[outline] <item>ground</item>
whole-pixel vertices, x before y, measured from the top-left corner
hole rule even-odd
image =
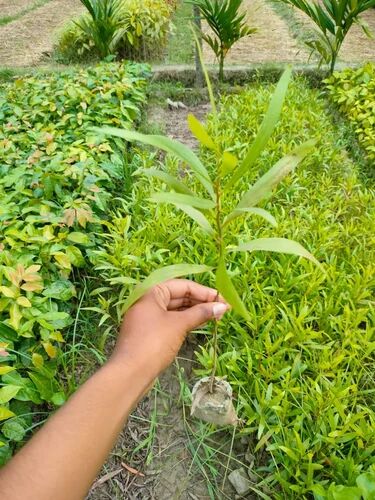
[[[20,67],[35,66],[43,61],[47,60],[52,51],[57,31],[68,21],[76,15],[82,12],[83,8],[79,0],[51,0],[38,8],[31,10],[23,16],[10,23],[0,27],[0,66],[7,67]],[[17,0],[7,7],[5,11],[8,15],[12,15],[29,6],[34,3],[29,0]],[[1,0],[0,8],[4,2],[6,4],[5,0]]]

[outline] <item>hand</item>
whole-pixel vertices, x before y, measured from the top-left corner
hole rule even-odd
[[[155,378],[167,367],[173,362],[188,332],[213,319],[219,320],[230,307],[216,290],[209,288],[188,280],[171,280],[154,287],[133,306],[129,309],[122,324],[118,341],[112,358],[120,362],[127,361],[144,367],[149,376]]]

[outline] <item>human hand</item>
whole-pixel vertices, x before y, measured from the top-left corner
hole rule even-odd
[[[173,362],[188,332],[212,319],[219,320],[230,307],[216,290],[209,288],[188,280],[170,280],[154,287],[135,304],[127,312],[120,330],[118,341],[113,356],[117,361],[129,361],[145,368],[146,372],[150,377],[155,378],[168,366]]]

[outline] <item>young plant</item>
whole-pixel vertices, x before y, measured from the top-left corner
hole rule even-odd
[[[200,35],[203,39],[212,49],[219,62],[219,80],[224,81],[224,62],[227,55],[232,46],[241,39],[254,33],[257,29],[248,27],[245,21],[246,13],[239,12],[243,0],[190,0],[194,7],[198,8],[201,15],[213,32],[214,35],[210,35],[202,29]]]
[[[80,0],[87,10],[90,16],[83,16],[76,24],[88,37],[94,44],[100,58],[104,58],[112,54],[115,54],[117,46],[126,30],[126,24],[124,20],[124,6],[122,0]]]
[[[325,0],[321,3],[307,0],[281,0],[285,3],[294,6],[303,12],[315,23],[318,28],[315,32],[315,38],[306,42],[312,52],[317,52],[320,57],[320,65],[324,62],[330,66],[330,73],[333,73],[338,55],[346,36],[354,23],[360,24],[365,33],[371,38],[371,35],[366,24],[361,20],[359,16],[368,9],[375,6],[375,0]]]
[[[183,144],[166,137],[154,135],[144,135],[137,132],[112,128],[97,129],[100,133],[150,145],[174,155],[184,164],[188,166],[205,192],[205,197],[192,190],[178,178],[157,169],[150,168],[145,171],[147,175],[160,179],[171,189],[167,192],[156,192],[151,197],[152,202],[172,204],[184,212],[196,222],[209,239],[215,242],[216,250],[213,266],[198,264],[178,264],[158,269],[142,282],[128,297],[124,304],[125,311],[153,286],[165,280],[202,272],[213,271],[216,277],[216,288],[230,304],[235,312],[242,316],[246,321],[251,322],[250,315],[227,271],[227,260],[229,252],[246,252],[261,251],[286,253],[304,257],[319,265],[316,259],[303,247],[297,242],[282,238],[261,238],[242,242],[233,247],[228,245],[229,237],[237,236],[241,240],[242,235],[233,233],[232,220],[250,215],[261,217],[273,226],[277,225],[274,217],[259,204],[271,195],[273,188],[305,158],[313,148],[314,141],[306,142],[281,159],[246,191],[242,195],[240,201],[226,214],[223,209],[223,197],[234,198],[234,192],[240,188],[239,182],[255,164],[265,147],[279,119],[292,71],[288,68],[281,77],[257,135],[242,161],[229,151],[225,150],[211,138],[206,129],[195,116],[189,114],[188,123],[191,131],[201,144],[210,150],[216,159],[212,174],[193,151]],[[217,360],[217,323],[215,323],[213,340],[214,346],[213,370],[210,380],[206,380],[203,387],[205,394],[202,394],[202,383],[198,390],[200,399],[217,390],[225,391],[220,380],[215,377]],[[206,75],[214,115],[216,115],[216,109],[209,80]],[[228,407],[228,423],[233,422],[232,408]],[[217,420],[205,418],[217,424]],[[221,417],[220,423],[225,423]]]

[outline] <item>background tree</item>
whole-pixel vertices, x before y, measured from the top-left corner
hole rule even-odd
[[[224,61],[229,51],[235,43],[241,39],[254,33],[257,30],[248,26],[245,21],[246,13],[239,13],[243,0],[190,0],[194,7],[197,7],[203,19],[207,22],[213,33],[213,35],[207,33],[201,28],[201,35],[203,39],[211,48],[215,54],[219,62],[219,80],[223,82],[224,76]]]
[[[368,9],[375,6],[375,0],[323,0],[322,4],[315,1],[303,0],[281,0],[285,3],[296,7],[307,15],[315,24],[319,29],[315,31],[315,37],[305,42],[313,52],[317,52],[320,57],[320,65],[324,62],[330,65],[330,73],[333,73],[339,52],[347,34],[354,23],[359,23],[367,35],[371,38],[371,35],[366,24],[361,20],[359,16]]]
[[[117,46],[126,29],[126,25],[124,13],[124,8],[122,0],[80,0],[87,10],[90,16],[84,16],[77,24],[81,30],[85,33],[94,44],[100,58],[104,58],[111,54],[115,54]]]

